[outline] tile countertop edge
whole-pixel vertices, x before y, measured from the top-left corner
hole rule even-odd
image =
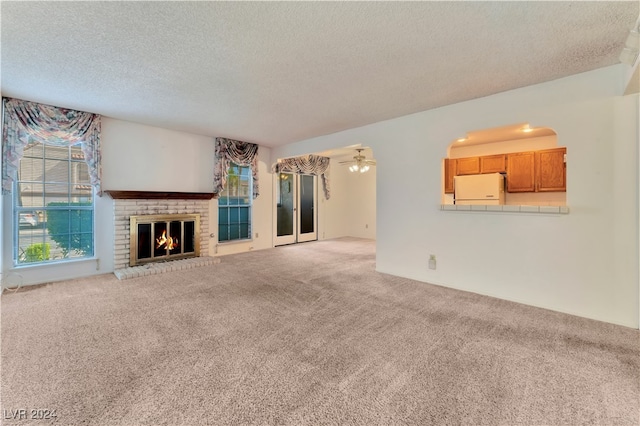
[[[524,213],[560,214],[569,214],[569,206],[546,206],[524,205],[466,205],[444,204],[440,204],[440,210],[445,211],[456,211],[475,212]]]

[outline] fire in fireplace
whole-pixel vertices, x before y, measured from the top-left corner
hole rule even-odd
[[[154,215],[130,216],[130,266],[153,262],[186,258],[199,256],[200,218],[198,214],[176,214],[172,215]]]

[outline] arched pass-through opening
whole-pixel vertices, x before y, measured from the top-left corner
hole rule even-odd
[[[466,132],[464,137],[451,141],[447,149],[447,155],[442,164],[442,205],[469,204],[483,204],[483,202],[466,202],[466,195],[461,194],[463,182],[475,181],[475,178],[459,177],[489,174],[501,174],[497,177],[505,193],[485,204],[499,204],[513,206],[525,206],[566,207],[566,178],[567,156],[566,148],[559,144],[558,136],[554,130],[546,127],[534,127],[527,123]],[[456,180],[459,184],[456,192]]]

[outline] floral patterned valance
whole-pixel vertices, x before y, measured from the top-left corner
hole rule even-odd
[[[330,199],[329,169],[330,158],[311,154],[309,155],[278,160],[278,162],[272,166],[272,171],[275,173],[281,172],[302,174],[321,175],[323,186],[323,191],[326,199]]]
[[[220,193],[226,186],[230,163],[234,163],[240,166],[251,167],[253,180],[253,198],[256,198],[259,194],[258,157],[258,145],[256,144],[223,138],[216,138],[215,143],[214,189],[214,193]]]
[[[11,191],[23,153],[24,148],[31,142],[37,142],[48,145],[67,146],[80,143],[88,167],[91,183],[95,186],[97,194],[101,196],[101,159],[100,140],[101,124],[99,115],[16,99],[5,98],[4,103],[4,117],[2,155],[2,193],[7,195]]]

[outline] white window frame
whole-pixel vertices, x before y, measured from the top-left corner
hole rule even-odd
[[[95,234],[96,230],[95,221],[95,186],[85,182],[80,182],[80,175],[79,171],[81,167],[79,159],[73,157],[72,149],[80,143],[64,147],[57,147],[43,144],[42,167],[42,180],[34,180],[22,179],[22,161],[29,157],[26,151],[21,161],[17,178],[14,182],[12,202],[13,210],[13,263],[15,267],[26,267],[45,264],[54,264],[95,258],[96,244]],[[82,251],[75,250],[66,252],[59,250],[53,254],[53,258],[37,260],[28,260],[24,249],[21,245],[20,232],[25,230],[20,227],[20,213],[40,211],[38,223],[41,228],[31,230],[40,241],[31,240],[31,244],[38,243],[49,244],[50,248],[52,242],[46,229],[46,223],[40,220],[47,217],[47,212],[58,211],[67,211],[71,212],[90,211],[91,215],[90,251],[81,255]],[[54,181],[49,180],[45,165],[47,159],[62,160],[65,159],[47,158],[46,149],[61,149],[66,148],[68,153],[67,160],[67,179],[64,183],[60,180]],[[46,206],[45,201],[47,196],[45,188],[48,184],[67,185],[67,201],[72,202],[86,202],[90,201],[90,205],[80,206]],[[43,201],[41,206],[28,206],[20,205],[20,192],[21,184],[43,185]],[[81,185],[86,193],[79,195],[73,192],[73,188]],[[69,232],[69,239],[76,234]],[[68,246],[72,246],[69,241]]]

